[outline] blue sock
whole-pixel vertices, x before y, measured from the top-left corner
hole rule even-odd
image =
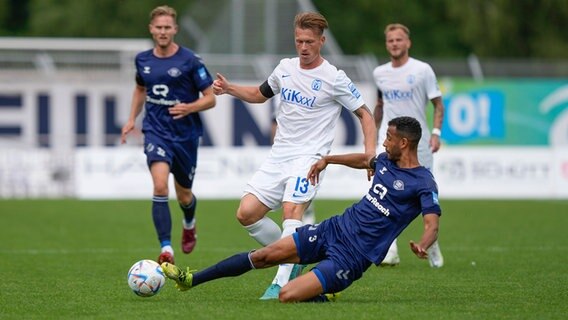
[[[244,252],[232,256],[226,259],[221,261],[214,265],[201,271],[194,273],[192,282],[192,286],[195,286],[199,284],[220,278],[227,277],[233,277],[241,275],[253,269],[253,267],[249,258],[249,252]]]
[[[171,241],[171,234],[172,222],[169,208],[168,203],[168,196],[164,196],[154,195],[152,201],[152,215],[154,224],[161,246],[170,245]]]
[[[187,205],[182,205],[184,204],[179,203],[179,205],[184,215],[184,220],[186,224],[191,224],[195,216],[196,204],[197,200],[195,196],[194,194],[191,203]]]

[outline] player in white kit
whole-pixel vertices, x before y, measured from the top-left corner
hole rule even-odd
[[[378,89],[378,98],[374,113],[375,120],[378,130],[379,152],[382,152],[382,143],[386,137],[387,123],[392,119],[402,116],[409,116],[419,120],[422,130],[422,135],[418,148],[418,156],[420,164],[431,171],[433,167],[433,153],[438,151],[440,147],[440,139],[444,110],[442,99],[442,94],[438,86],[436,76],[430,65],[409,56],[409,49],[411,45],[409,29],[405,26],[400,24],[390,24],[385,28],[386,48],[389,53],[391,61],[377,67],[373,72],[373,77]],[[432,267],[442,267],[444,262],[437,240],[428,250],[428,259]],[[400,262],[396,238],[392,244],[387,255],[383,261],[382,265],[395,265]],[[433,128],[431,133],[426,120],[426,110],[429,100],[434,105]]]
[[[303,224],[301,220],[304,212],[317,192],[319,185],[311,185],[306,176],[312,164],[329,153],[335,134],[335,128],[343,107],[353,112],[361,122],[364,139],[365,154],[376,155],[376,128],[373,117],[356,87],[343,71],[338,69],[322,57],[320,52],[325,40],[324,31],[328,26],[326,19],[317,12],[299,13],[294,20],[295,43],[298,57],[282,60],[265,82],[259,86],[241,86],[230,83],[224,76],[218,74],[213,86],[214,92],[218,95],[226,93],[250,103],[262,103],[276,95],[280,98],[276,117],[277,129],[271,151],[269,156],[247,184],[237,212],[237,219],[255,240],[265,246],[291,234]],[[301,273],[301,265],[284,264],[279,267],[275,279],[260,299],[278,299],[279,290],[291,279]],[[278,224],[265,215],[271,210],[278,209],[282,205],[282,232]]]

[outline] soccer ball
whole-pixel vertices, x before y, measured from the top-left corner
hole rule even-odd
[[[137,262],[128,270],[127,281],[129,286],[136,295],[143,297],[148,297],[153,296],[158,293],[160,289],[164,286],[166,279],[162,270],[159,264],[152,260],[145,259]]]

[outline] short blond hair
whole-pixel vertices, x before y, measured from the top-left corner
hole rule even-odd
[[[410,32],[408,28],[404,25],[399,23],[394,23],[386,26],[384,31],[385,37],[388,32],[393,31],[398,29],[402,30],[410,39]]]
[[[303,12],[296,15],[294,22],[294,27],[302,29],[309,29],[314,30],[317,34],[321,36],[323,34],[324,30],[328,28],[328,23],[324,16],[319,13],[315,12]]]
[[[171,16],[175,22],[177,17],[177,13],[175,9],[166,5],[162,5],[164,6],[159,6],[153,9],[150,14],[150,22],[152,22],[156,17],[161,16]]]

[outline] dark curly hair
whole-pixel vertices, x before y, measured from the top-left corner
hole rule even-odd
[[[419,122],[415,118],[406,116],[394,118],[388,122],[388,126],[393,126],[397,129],[397,133],[402,137],[406,138],[410,141],[413,146],[417,146],[421,138],[422,132],[421,126]]]

